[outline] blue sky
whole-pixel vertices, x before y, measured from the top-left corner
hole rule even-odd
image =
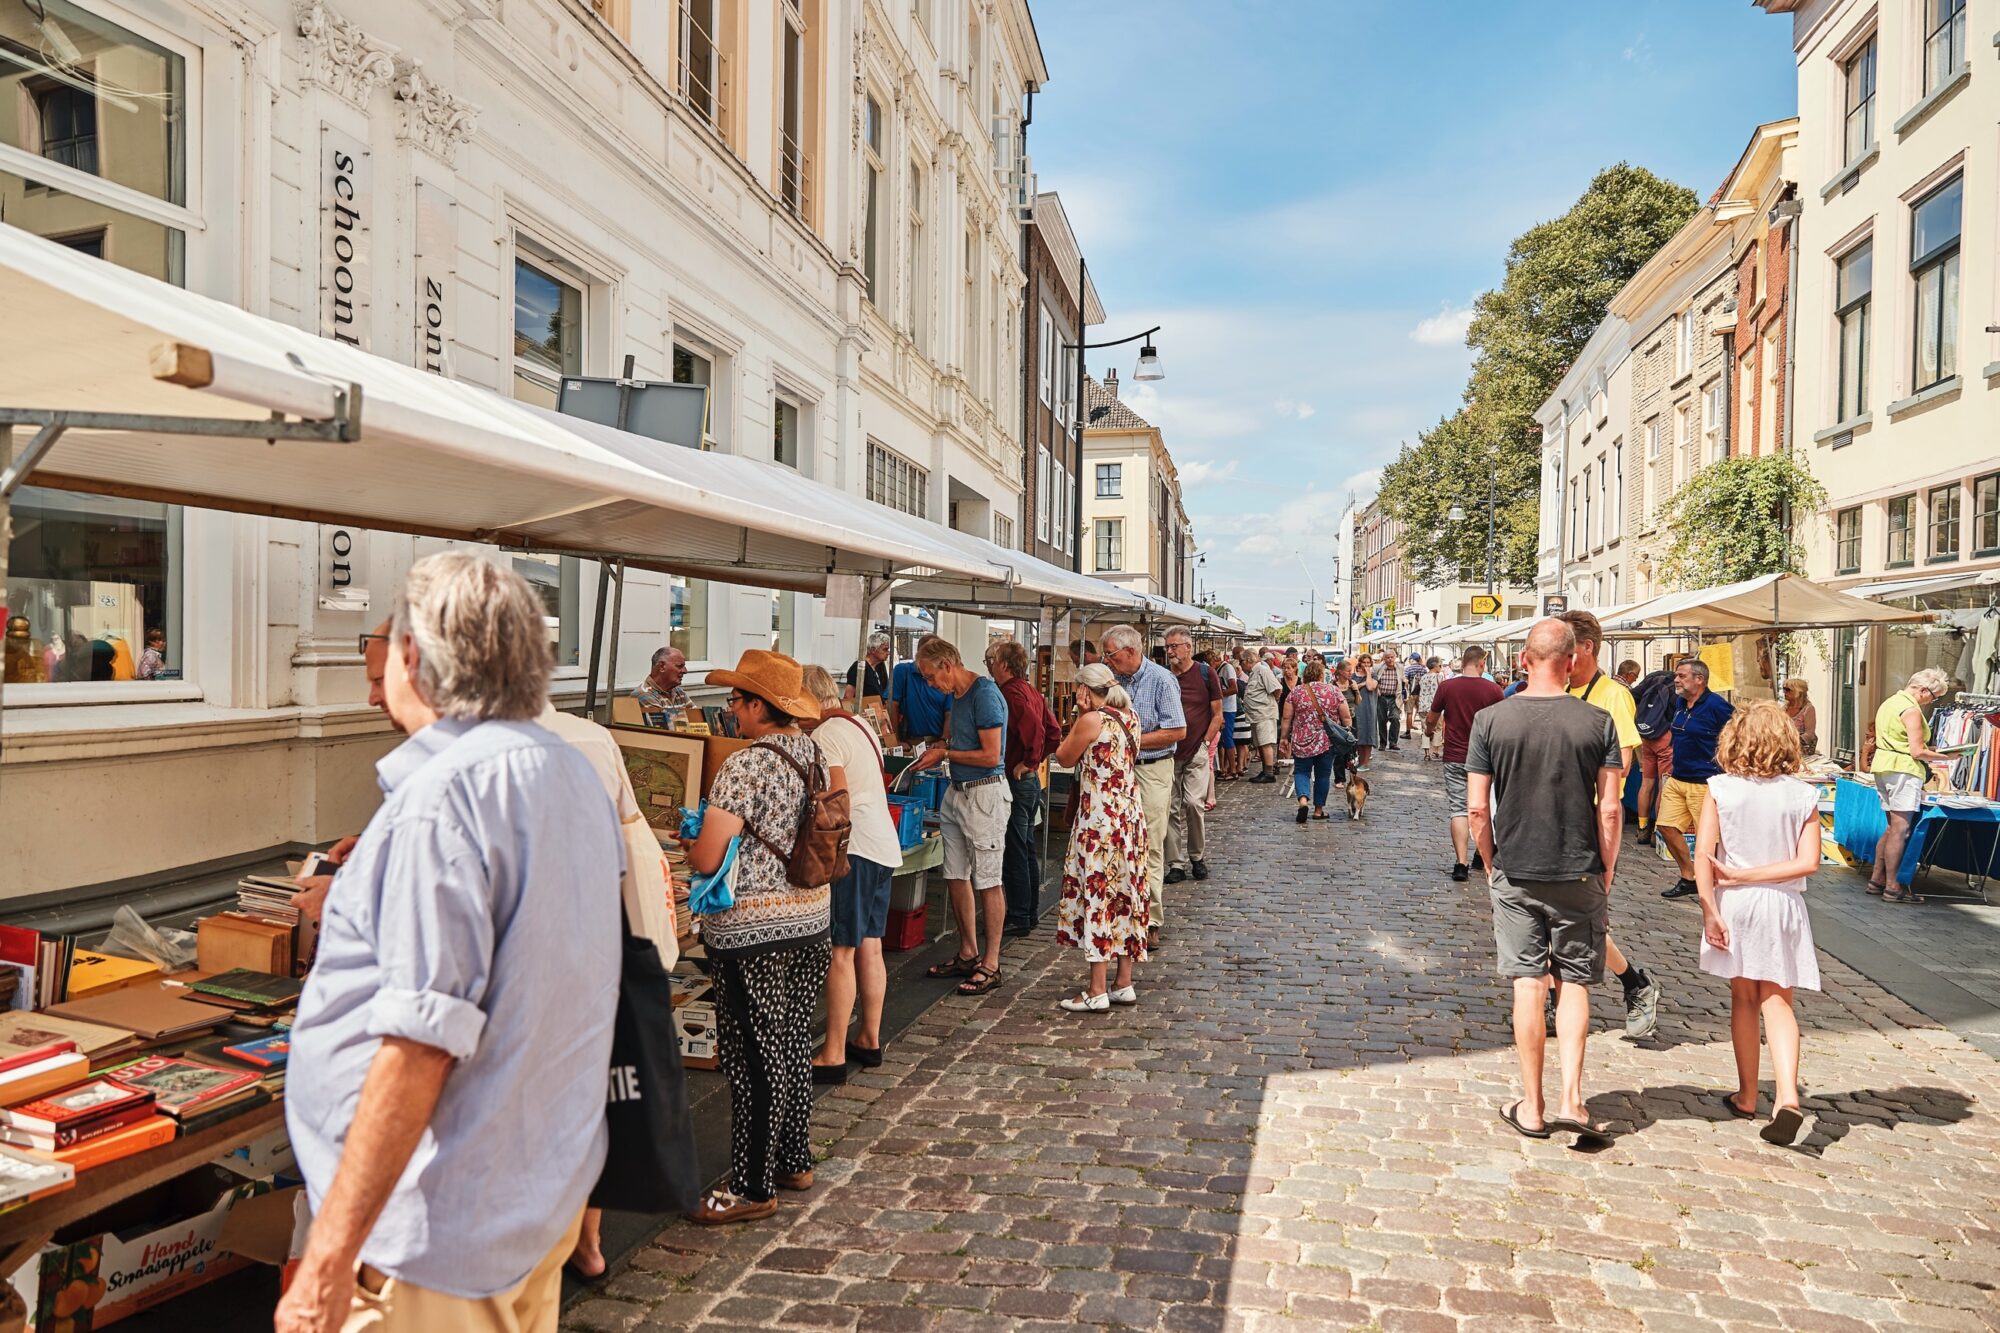
[[[1452,0],[1431,7],[1400,0],[1041,0],[1034,14],[1052,79],[1037,99],[1029,146],[1041,189],[1061,192],[1111,319],[1094,337],[1121,337],[1157,322],[1166,380],[1127,388],[1126,400],[1165,430],[1206,560],[1202,583],[1253,625],[1272,612],[1301,617],[1309,586],[1328,601],[1338,518],[1352,492],[1366,500],[1399,444],[1457,406],[1471,355],[1461,341],[1471,300],[1501,279],[1508,241],[1535,223],[1564,211],[1601,167],[1626,159],[1709,195],[1733,165],[1756,124],[1793,114],[1797,100],[1790,23],[1738,0]],[[1129,348],[1090,365],[1131,375]]]

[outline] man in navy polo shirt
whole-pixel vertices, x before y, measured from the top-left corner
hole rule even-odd
[[[1692,897],[1697,894],[1692,857],[1684,835],[1697,829],[1708,780],[1722,772],[1715,754],[1721,730],[1733,714],[1733,705],[1708,689],[1709,667],[1692,656],[1675,666],[1675,691],[1681,696],[1671,723],[1673,764],[1660,799],[1657,821],[1658,833],[1676,862],[1680,876],[1675,885],[1661,894],[1668,899]]]

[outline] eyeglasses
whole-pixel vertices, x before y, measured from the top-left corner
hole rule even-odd
[[[732,691],[726,698],[726,706],[735,707],[747,702],[750,697],[738,691]]]
[[[363,633],[358,636],[358,651],[365,656],[371,642],[388,643],[390,639],[389,634],[379,633]]]

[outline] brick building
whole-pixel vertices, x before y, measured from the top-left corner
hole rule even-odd
[[[1075,411],[1079,300],[1085,326],[1103,323],[1105,314],[1086,271],[1079,298],[1080,248],[1057,193],[1038,194],[1032,221],[1025,227],[1027,251],[1023,378],[1023,528],[1019,545],[1026,552],[1062,567],[1081,569],[1076,530],[1078,476]]]
[[[1788,393],[1789,335],[1792,254],[1797,206],[1796,153],[1800,123],[1796,117],[1759,126],[1715,201],[1716,223],[1728,227],[1735,274],[1735,327],[1730,339],[1731,364],[1727,367],[1729,418],[1722,441],[1725,454],[1756,456],[1792,446]]]

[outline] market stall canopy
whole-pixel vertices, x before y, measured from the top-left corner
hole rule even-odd
[[[1149,610],[1146,597],[1103,580],[1094,578],[958,530],[932,526],[935,540],[952,548],[968,563],[983,563],[1001,572],[1000,578],[968,576],[945,567],[897,582],[893,595],[896,601],[999,616],[1017,615],[1046,608],[1080,607],[1126,613],[1136,617]]]
[[[1964,571],[1948,574],[1910,577],[1867,584],[1846,589],[1848,595],[1876,600],[1897,600],[1970,588],[2000,585],[2000,570]]]
[[[122,430],[72,423],[34,467],[28,482],[48,487],[587,555],[626,557],[636,564],[718,579],[820,592],[830,572],[886,577],[913,569],[941,571],[970,584],[1008,585],[1020,574],[947,530],[813,481],[775,463],[676,446],[519,403],[480,387],[436,376],[117,267],[0,224],[1,408],[256,422],[280,412],[315,419],[347,415],[357,423],[346,440],[227,436],[192,429]]]
[[[1698,630],[1706,634],[1772,632],[1873,624],[1926,622],[1930,613],[1904,611],[1819,585],[1801,576],[1782,572],[1727,585],[1664,595],[1631,607],[1614,617],[1600,617],[1608,635],[1637,630]]]
[[[1524,642],[1534,625],[1546,617],[1538,616],[1529,616],[1505,622],[1505,627],[1491,637],[1495,643],[1513,643]],[[1602,608],[1582,607],[1577,609],[1590,611],[1597,616],[1601,625],[1608,631],[1613,621],[1638,604],[1627,602]]]

